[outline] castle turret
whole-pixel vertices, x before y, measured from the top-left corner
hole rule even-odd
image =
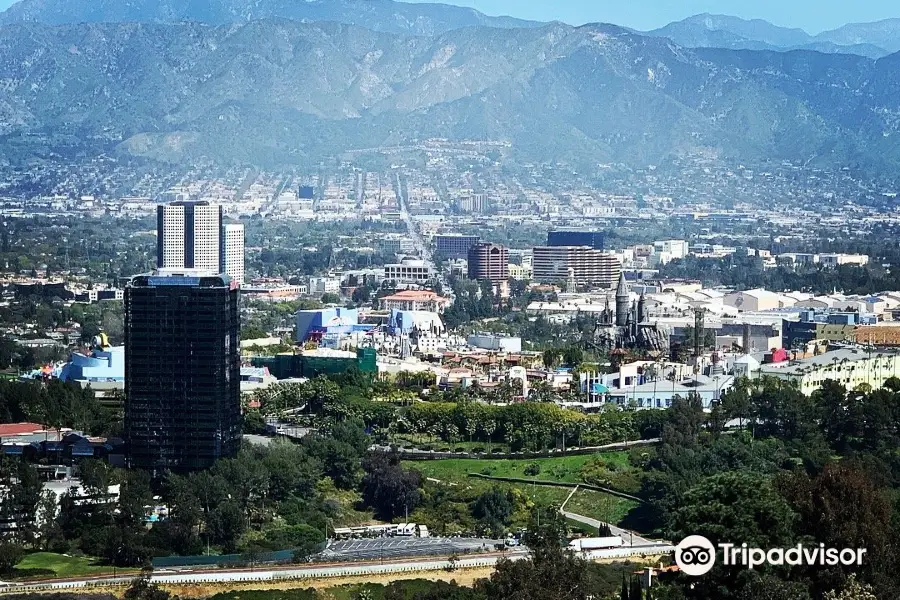
[[[644,322],[646,318],[646,302],[644,293],[642,292],[639,298],[637,306],[637,320],[639,324]]]
[[[621,271],[615,297],[616,303],[616,325],[622,327],[626,326],[628,320],[629,304],[629,297],[624,271]]]

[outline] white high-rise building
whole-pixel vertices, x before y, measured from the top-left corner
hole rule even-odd
[[[186,269],[204,271],[217,274],[225,273],[242,284],[244,277],[244,235],[243,224],[223,225],[221,207],[205,201],[179,201],[157,207],[158,234],[157,265],[159,269]]]
[[[244,224],[226,224],[223,228],[223,260],[224,272],[234,280],[242,284],[244,279],[244,263],[245,259],[244,250]]]

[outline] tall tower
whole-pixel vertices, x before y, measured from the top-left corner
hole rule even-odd
[[[244,278],[244,227],[240,224],[223,224],[222,207],[203,201],[178,201],[157,207],[157,269],[192,270],[204,271],[211,274],[227,273],[233,280],[242,283]]]
[[[637,319],[638,323],[643,323],[646,318],[646,301],[644,293],[642,292],[639,298],[637,306]]]
[[[125,290],[125,431],[128,467],[150,470],[155,476],[167,471],[186,471],[209,468],[219,458],[234,457],[241,442],[239,319],[239,286],[227,277],[199,271],[134,277]]]
[[[626,326],[628,320],[629,304],[629,294],[625,277],[624,271],[621,271],[615,296],[616,304],[616,325],[622,327]]]
[[[233,280],[243,285],[245,264],[244,263],[244,224],[225,224],[222,229],[223,242],[221,246],[222,251],[221,262],[221,271],[228,275]]]
[[[202,201],[180,201],[157,207],[157,227],[158,231],[157,254],[157,267],[165,269],[197,269],[215,273],[221,273],[222,215],[221,207]]]

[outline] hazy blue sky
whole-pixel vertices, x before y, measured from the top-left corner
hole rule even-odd
[[[489,15],[504,14],[533,20],[557,20],[578,25],[588,22],[608,22],[640,29],[651,29],[699,13],[729,14],[746,18],[761,18],[782,26],[802,28],[813,34],[852,22],[865,22],[900,16],[900,3],[894,0],[627,0],[449,0],[449,3],[473,7]]]
[[[781,26],[799,27],[813,33],[835,28],[846,23],[871,21],[900,16],[900,3],[894,0],[626,0],[445,0],[449,3],[473,7],[491,15],[505,14],[533,20],[558,20],[577,25],[589,22],[603,21],[640,29],[651,29],[702,12],[733,15],[748,18],[762,18]],[[13,0],[0,0],[0,9],[4,9],[15,2]]]

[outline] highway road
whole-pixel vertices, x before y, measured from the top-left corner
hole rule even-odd
[[[439,272],[433,259],[431,249],[419,231],[417,225],[408,210],[408,189],[398,170],[395,174],[396,182],[396,192],[399,211],[402,219],[406,225],[409,235],[413,242],[416,253],[434,273],[441,286],[444,295],[449,297],[451,301],[455,300],[449,283],[443,273]]]

